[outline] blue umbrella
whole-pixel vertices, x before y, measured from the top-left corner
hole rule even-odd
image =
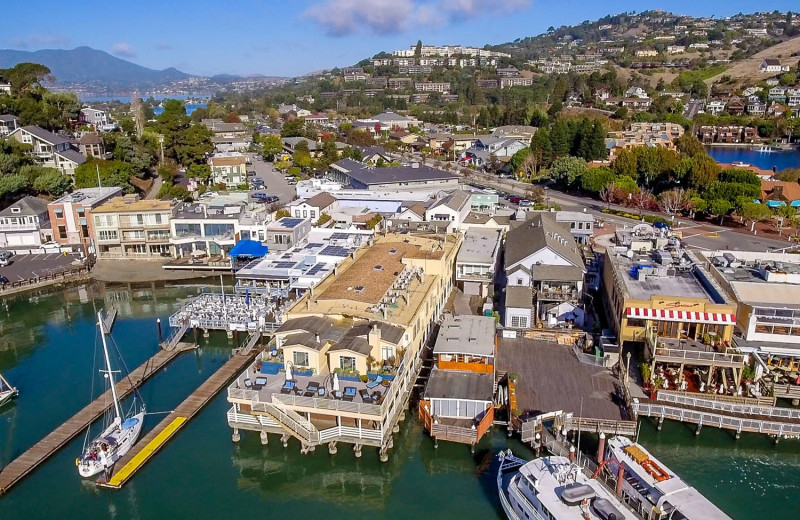
[[[246,299],[245,302],[247,307],[248,306],[249,308],[250,300],[249,289],[246,289],[245,295]]]

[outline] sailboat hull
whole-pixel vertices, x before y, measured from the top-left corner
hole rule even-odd
[[[115,423],[110,426],[91,442],[81,458],[76,461],[81,477],[88,478],[98,474],[111,467],[133,447],[141,432],[145,412],[142,411],[125,420],[121,424]]]

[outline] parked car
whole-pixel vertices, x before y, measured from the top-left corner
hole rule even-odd
[[[5,285],[11,282],[9,280],[7,277],[0,275],[0,285]]]
[[[9,259],[13,256],[13,252],[5,250],[1,250],[3,251],[0,251],[0,258]]]
[[[247,173],[247,176],[250,177],[254,177],[256,174],[257,173],[253,170],[249,170]]]
[[[4,267],[10,265],[12,262],[10,258],[0,258],[0,267]]]

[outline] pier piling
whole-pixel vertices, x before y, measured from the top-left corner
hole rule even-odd
[[[355,444],[353,447],[354,454],[355,458],[360,459],[362,455],[362,448],[360,444]]]
[[[233,431],[232,436],[232,440],[234,443],[238,443],[241,439],[241,436],[239,432],[238,428],[234,428]]]
[[[269,442],[268,435],[266,431],[261,431],[260,436],[260,440],[262,445],[266,446]]]
[[[163,341],[163,337],[161,321],[160,318],[157,318],[157,326],[158,336],[159,342]]]
[[[334,455],[337,454],[338,450],[336,446],[336,442],[334,441],[333,441],[329,443],[328,447],[329,453],[330,455]]]

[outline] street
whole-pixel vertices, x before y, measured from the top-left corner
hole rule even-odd
[[[296,195],[296,190],[294,186],[289,185],[283,175],[274,167],[273,163],[262,160],[255,154],[248,154],[252,163],[248,168],[255,170],[256,176],[264,181],[266,188],[262,190],[252,190],[251,193],[261,192],[270,195],[274,195],[279,197],[281,205],[285,205],[295,199]]]

